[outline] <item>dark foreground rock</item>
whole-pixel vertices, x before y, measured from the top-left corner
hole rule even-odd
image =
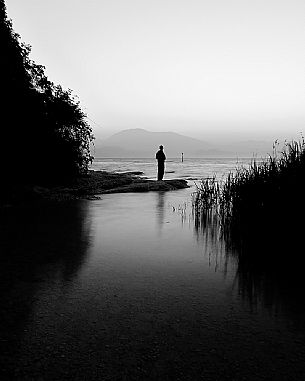
[[[77,199],[99,199],[101,194],[110,193],[115,193],[159,191],[168,191],[181,189],[189,187],[186,180],[179,179],[159,181],[150,180],[132,172],[122,173],[114,173],[103,171],[89,171],[89,173],[78,178],[63,185],[23,185],[14,186],[10,189],[9,194],[2,204],[7,205],[48,200],[61,201]]]

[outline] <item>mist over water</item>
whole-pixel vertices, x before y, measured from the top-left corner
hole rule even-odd
[[[13,359],[19,364],[14,373],[15,379],[36,379],[49,375],[44,379],[125,379],[198,379],[198,375],[204,379],[269,380],[302,379],[305,350],[305,316],[302,290],[286,284],[283,294],[283,283],[274,276],[264,280],[239,264],[237,254],[223,238],[216,220],[211,220],[205,225],[196,225],[192,214],[191,197],[194,187],[177,191],[102,195],[101,200],[81,201],[38,208],[25,208],[2,216],[1,221],[5,234],[1,244],[1,302],[6,314],[1,329],[3,359],[2,364],[3,374],[9,374],[13,366],[8,358]],[[211,160],[189,161],[182,164],[175,160],[167,161],[167,170],[174,170],[168,176],[185,178],[192,177],[197,178],[209,176],[216,172],[221,176],[233,167],[233,161]],[[94,162],[94,169],[110,169],[124,171],[142,170],[147,177],[155,177],[155,161],[110,160]]]

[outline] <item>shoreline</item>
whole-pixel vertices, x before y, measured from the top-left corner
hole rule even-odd
[[[162,192],[188,188],[189,186],[186,180],[182,179],[177,179],[157,181],[141,177],[144,173],[140,172],[131,172],[119,173],[103,171],[98,171],[90,170],[86,175],[82,175],[78,177],[71,182],[59,185],[40,185],[36,184],[16,185],[11,189],[9,196],[7,200],[2,200],[2,206],[6,206],[18,205],[26,203],[50,201],[68,201],[82,199],[93,200],[100,199],[102,194],[118,193],[139,192],[162,191]]]

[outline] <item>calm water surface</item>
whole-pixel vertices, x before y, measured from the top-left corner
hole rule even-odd
[[[252,158],[196,158],[198,159],[185,158],[183,164],[180,158],[168,158],[165,163],[165,174],[164,179],[182,178],[183,179],[198,180],[205,177],[210,177],[214,175],[221,179],[227,175],[230,171],[234,171],[237,166],[246,166],[251,162]],[[95,159],[92,165],[92,169],[97,170],[101,170],[121,172],[136,171],[142,171],[144,175],[149,178],[156,178],[156,160],[153,158],[148,158],[144,159]]]
[[[191,215],[190,196],[192,189],[166,193],[158,192],[103,195],[101,200],[77,202],[5,211],[1,218],[1,284],[2,322],[0,327],[2,356],[1,373],[10,379],[53,380],[69,379],[79,380],[304,380],[305,336],[304,294],[285,288],[284,294],[275,278],[269,282],[260,281],[255,290],[253,281],[239,272],[236,257],[221,238],[217,227],[212,225],[200,230],[196,229]]]

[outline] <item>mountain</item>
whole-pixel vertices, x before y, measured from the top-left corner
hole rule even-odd
[[[167,157],[180,157],[183,151],[185,157],[207,157],[226,156],[228,152],[220,150],[209,143],[173,132],[152,132],[142,129],[127,129],[119,132],[106,139],[95,142],[95,157],[121,157],[128,158],[132,157],[137,158],[142,157],[154,157],[155,153],[159,148],[159,145],[163,145]]]
[[[239,158],[246,157],[255,157],[259,159],[272,153],[272,141],[252,140],[238,141],[225,144],[213,144],[173,132],[152,132],[142,129],[127,129],[119,132],[103,140],[96,139],[95,144],[95,149],[93,153],[94,157],[133,158],[154,158],[156,152],[162,143],[166,154],[168,158],[181,157],[182,151],[185,158],[216,157],[220,158],[225,157]]]

